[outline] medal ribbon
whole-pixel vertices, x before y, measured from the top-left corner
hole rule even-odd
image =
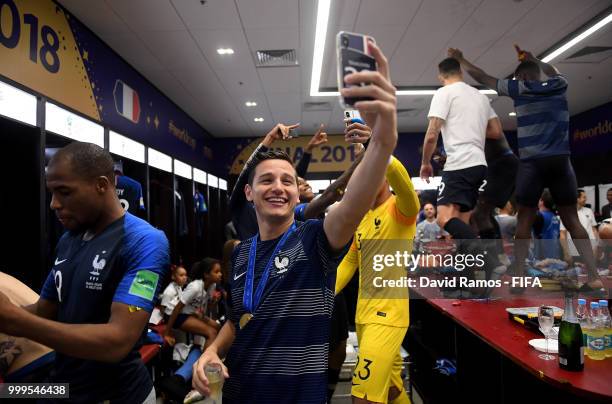
[[[257,243],[259,239],[259,232],[253,239],[250,247],[249,254],[248,264],[247,268],[243,298],[243,305],[247,312],[253,313],[259,304],[269,277],[272,263],[278,253],[284,245],[289,236],[295,231],[296,227],[295,221],[288,230],[284,234],[281,239],[277,244],[265,268],[254,295],[253,295],[255,262],[257,250]]]

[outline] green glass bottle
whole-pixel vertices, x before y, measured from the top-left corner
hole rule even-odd
[[[558,337],[558,344],[559,350],[558,355],[560,368],[570,371],[582,371],[584,367],[584,348],[582,331],[576,316],[573,304],[573,296],[570,292],[565,294],[565,306]]]

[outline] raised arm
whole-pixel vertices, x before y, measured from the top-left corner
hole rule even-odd
[[[402,163],[393,156],[392,160],[387,169],[386,174],[386,178],[396,195],[396,201],[398,209],[405,217],[410,218],[416,217],[420,208],[419,200],[409,175]]]
[[[325,125],[321,124],[317,132],[313,135],[308,144],[300,160],[296,166],[296,172],[299,177],[304,177],[306,176],[311,159],[313,150],[328,141],[327,137],[327,133],[323,131]]]
[[[557,76],[561,74],[558,69],[554,66],[548,63],[544,62],[537,58],[530,52],[522,49],[517,45],[515,45],[515,49],[519,55],[519,59],[532,61],[538,64],[543,73],[549,77]]]
[[[460,63],[462,68],[475,80],[479,83],[491,89],[496,90],[497,84],[498,79],[494,77],[489,75],[481,69],[470,62],[464,58],[462,52],[458,49],[452,48],[448,48],[448,56],[455,59]]]
[[[350,281],[351,280],[359,265],[358,258],[358,252],[355,239],[354,238],[352,244],[348,252],[343,259],[339,265],[337,269],[336,283],[335,288],[335,295],[339,294]]]
[[[299,124],[290,125],[286,125],[279,123],[272,128],[266,135],[262,141],[248,158],[237,180],[231,193],[229,202],[230,212],[234,212],[239,211],[246,202],[246,198],[243,191],[248,179],[248,174],[253,163],[254,158],[258,152],[265,152],[271,147],[275,140],[288,138],[290,130],[299,127]]]
[[[322,195],[314,199],[306,206],[304,214],[305,219],[309,219],[316,218],[327,209],[327,207],[340,200],[350,179],[363,157],[363,153],[360,153],[348,169],[335,181],[326,188]]]
[[[341,203],[329,213],[324,222],[324,230],[332,249],[338,250],[347,244],[365,214],[374,201],[375,193],[371,190],[378,189],[382,183],[389,159],[396,145],[397,140],[396,105],[395,89],[390,80],[388,61],[377,46],[369,42],[369,48],[377,63],[377,72],[363,71],[345,76],[345,81],[350,84],[364,83],[365,85],[341,89],[342,97],[368,97],[372,101],[360,101],[354,104],[366,122],[373,130],[373,135],[361,163],[350,180],[345,194]]]

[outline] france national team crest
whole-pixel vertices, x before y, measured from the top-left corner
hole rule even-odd
[[[100,254],[96,254],[92,262],[92,271],[89,272],[90,276],[88,281],[85,282],[85,288],[92,290],[102,290],[103,283],[99,282],[99,278],[106,264],[106,259],[100,257],[107,253],[103,250]]]
[[[89,272],[91,273],[90,274],[96,277],[100,277],[100,271],[103,270],[103,269],[106,264],[106,260],[102,258],[101,260],[100,255],[99,253],[98,255],[96,255],[92,263],[93,270]],[[106,253],[106,251],[102,251],[102,255]]]
[[[286,256],[281,258],[282,257],[276,256],[274,260],[274,264],[277,270],[277,274],[285,273],[288,269],[289,261],[289,257]]]

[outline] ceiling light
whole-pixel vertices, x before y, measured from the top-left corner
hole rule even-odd
[[[577,34],[572,36],[562,43],[559,44],[556,48],[549,52],[545,53],[541,59],[543,62],[547,63],[551,61],[569,49],[599,30],[612,21],[612,11],[604,17],[584,30]]]
[[[512,117],[515,117],[516,116],[516,112],[510,112],[508,115]]]
[[[329,95],[326,93],[320,93],[319,88],[323,59],[324,50],[331,4],[331,0],[319,0],[318,4],[316,26],[313,59],[313,63],[311,81],[310,96],[324,96]],[[334,96],[338,95],[337,91]]]
[[[258,122],[262,122],[265,120],[261,117],[258,117],[253,119],[255,120],[253,121]]]
[[[245,105],[248,107],[252,107],[257,106],[257,103],[256,102],[248,101],[244,103],[246,104]]]
[[[313,63],[311,79],[310,94],[311,97],[318,96],[331,96],[336,97],[340,95],[338,91],[319,91],[321,73],[322,69],[324,51],[331,5],[331,0],[319,0],[318,4],[313,57]],[[420,90],[416,89],[414,90],[398,90],[395,95],[433,95],[436,89]],[[479,90],[482,94],[495,95],[498,93],[493,90]]]
[[[220,48],[216,50],[219,55],[229,55],[234,54],[234,50],[230,48]]]

